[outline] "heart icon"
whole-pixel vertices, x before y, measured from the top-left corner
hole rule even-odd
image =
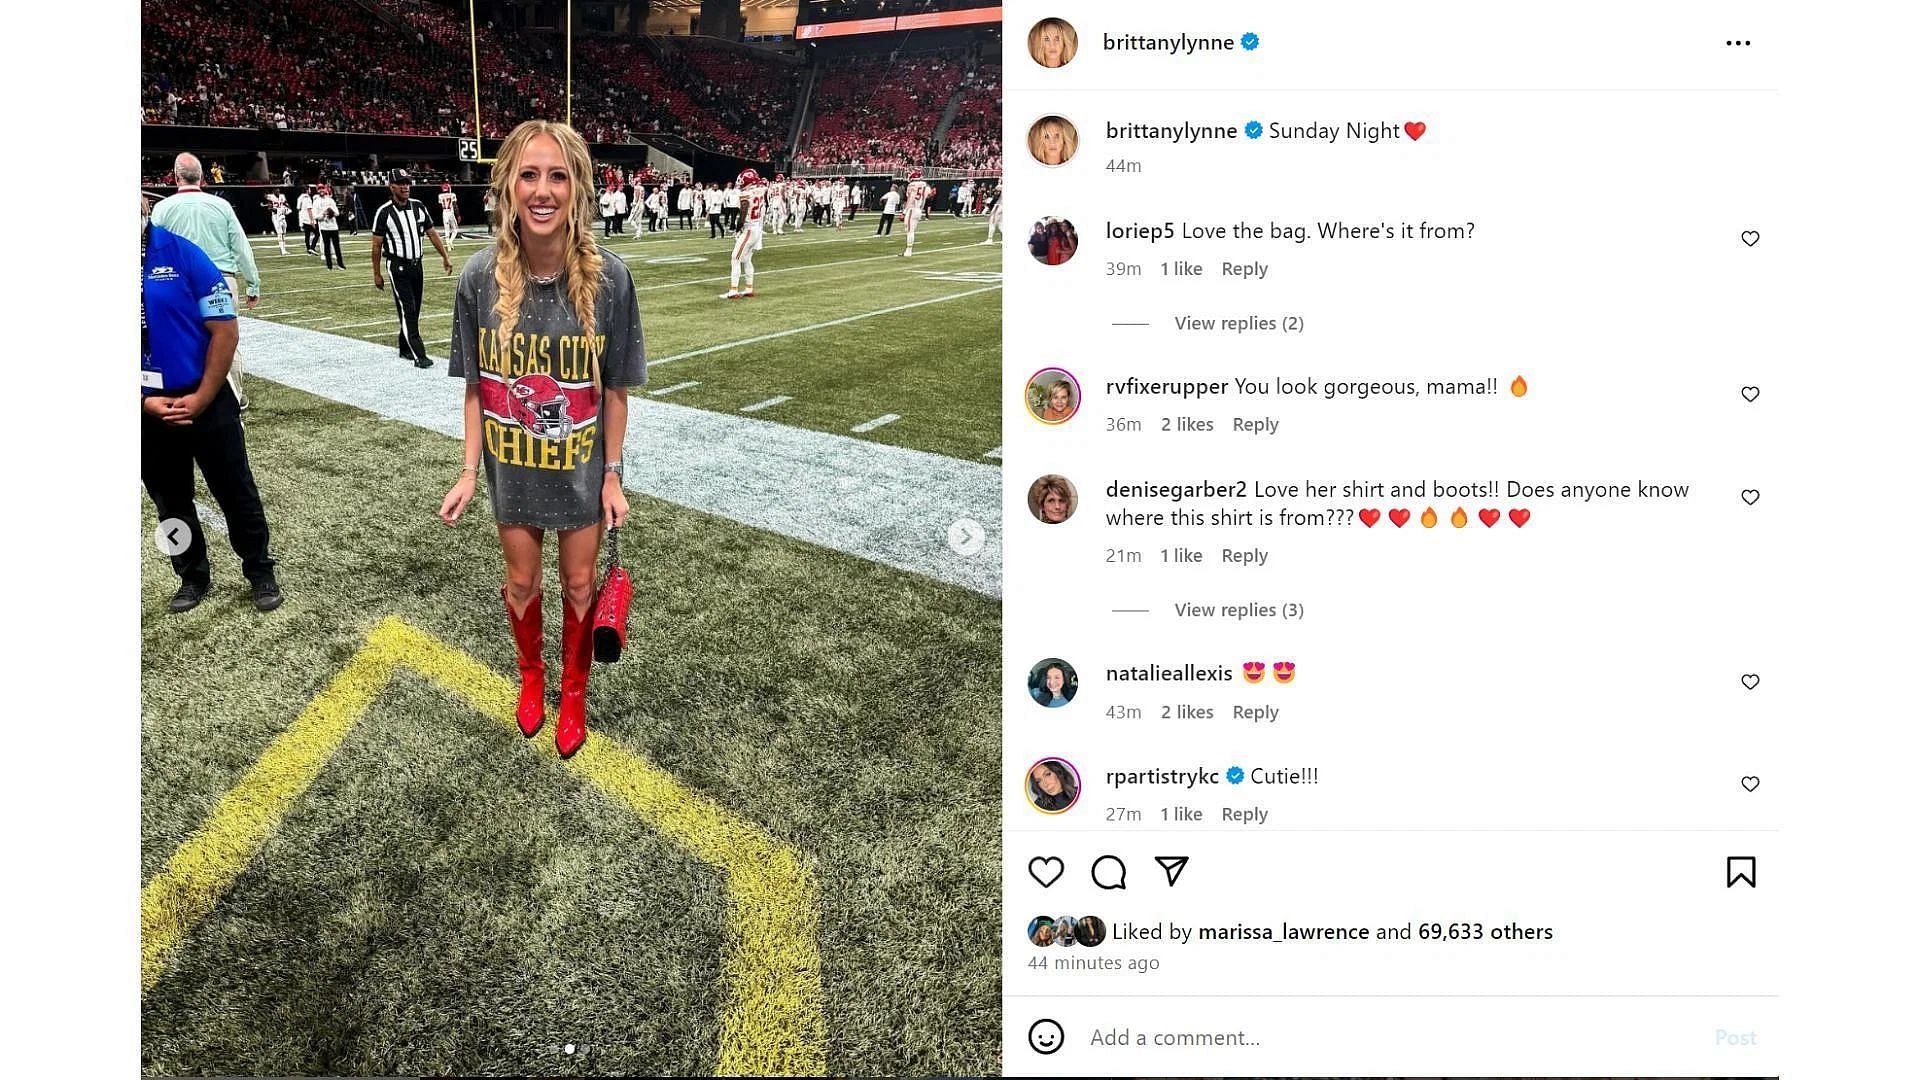
[[[1380,520],[1381,512],[1377,509],[1363,509],[1359,513],[1359,519],[1366,527],[1371,528]]]
[[[1741,493],[1741,497],[1746,504],[1750,506],[1756,504],[1760,496],[1760,492],[1756,489],[1744,489]]]
[[[1403,508],[1390,510],[1388,514],[1389,519],[1395,527],[1404,527],[1409,521],[1411,516],[1409,510]]]
[[[1754,246],[1759,242],[1760,234],[1754,230],[1746,230],[1741,233],[1741,239],[1743,243],[1750,247]]]
[[[1423,136],[1427,129],[1426,123],[1418,121],[1411,121],[1403,124],[1403,129],[1410,139],[1417,141]]]
[[[1758,398],[1760,391],[1757,386],[1742,386],[1741,393],[1744,399],[1749,402],[1754,402]]]
[[[1755,672],[1741,675],[1741,682],[1747,689],[1751,690],[1756,688],[1760,681],[1760,677]]]
[[[1760,783],[1759,777],[1749,775],[1741,778],[1741,784],[1744,789],[1749,792],[1755,791]]]
[[[1483,524],[1490,528],[1496,524],[1500,518],[1499,510],[1489,508],[1480,510],[1478,515]]]
[[[1029,861],[1029,874],[1044,888],[1050,888],[1064,874],[1064,861],[1057,857],[1036,857]]]
[[[1516,527],[1523,527],[1530,519],[1530,510],[1525,508],[1514,508],[1509,513],[1509,518]]]

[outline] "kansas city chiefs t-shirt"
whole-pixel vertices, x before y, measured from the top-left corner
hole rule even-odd
[[[496,313],[495,254],[490,249],[475,256],[463,268],[456,291],[449,374],[480,386],[484,469],[496,522],[550,529],[575,529],[598,521],[606,465],[600,438],[600,391],[595,387],[594,350],[598,349],[600,386],[634,387],[646,383],[644,342],[634,286],[626,263],[603,247],[595,342],[589,343],[568,301],[566,272],[554,284],[527,283],[521,314],[509,341],[501,339]]]

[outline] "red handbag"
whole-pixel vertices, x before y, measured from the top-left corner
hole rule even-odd
[[[620,564],[618,541],[619,527],[608,529],[608,568],[600,586],[593,613],[592,628],[594,658],[601,663],[610,663],[619,659],[627,638],[629,613],[633,595],[632,582],[627,572]]]

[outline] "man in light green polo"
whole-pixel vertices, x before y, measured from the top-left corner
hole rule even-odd
[[[228,200],[201,190],[203,175],[201,162],[191,153],[180,153],[173,164],[179,190],[156,205],[152,212],[152,222],[198,246],[223,274],[234,297],[242,296],[241,279],[245,279],[244,301],[248,310],[256,309],[260,298],[260,277],[247,236]],[[237,346],[228,379],[243,410],[250,404],[241,386],[242,366]]]

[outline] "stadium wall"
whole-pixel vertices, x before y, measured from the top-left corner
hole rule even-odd
[[[384,163],[426,162],[457,170],[460,140],[454,137],[289,130],[142,125],[142,154],[193,152],[211,165],[212,159],[266,153],[270,168],[277,174],[275,159],[289,156],[350,159],[378,156]],[[590,143],[595,162],[637,166],[647,163],[653,148],[689,165],[697,182],[726,182],[749,165],[771,176],[775,163],[711,151],[679,136],[660,134],[640,143]],[[499,140],[488,139],[483,149],[491,150]]]

